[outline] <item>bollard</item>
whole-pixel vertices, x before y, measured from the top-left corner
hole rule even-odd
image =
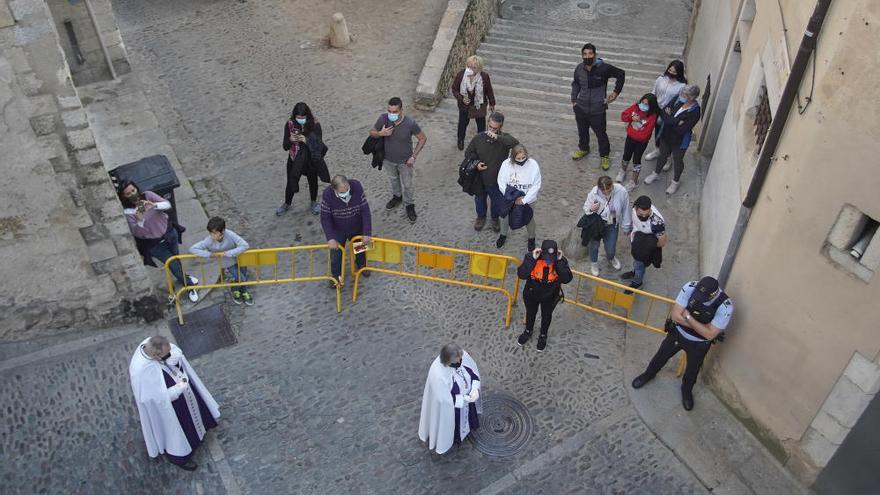
[[[348,46],[352,39],[350,34],[344,17],[342,13],[336,12],[332,17],[329,40],[331,46],[337,48],[343,48]]]

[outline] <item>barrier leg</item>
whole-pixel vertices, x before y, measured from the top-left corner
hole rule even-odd
[[[336,299],[337,313],[341,313],[341,288],[339,284],[337,284],[336,287]]]
[[[178,319],[180,325],[183,325],[184,323],[181,307],[179,297],[182,292],[180,292],[175,295],[175,306]]]
[[[679,361],[676,372],[676,377],[681,377],[683,374],[685,370],[687,361],[686,353],[682,352],[682,354],[679,360]]]
[[[508,297],[508,301],[506,311],[505,328],[509,328],[510,326],[510,322],[512,309],[512,305],[513,301],[512,297]]]

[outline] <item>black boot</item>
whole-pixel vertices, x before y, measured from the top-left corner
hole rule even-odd
[[[541,333],[538,338],[537,347],[537,351],[539,352],[543,352],[546,347],[547,338],[547,334],[545,333]]]
[[[527,248],[529,253],[530,253],[534,251],[536,246],[536,242],[535,238],[529,238],[527,242]]]
[[[682,388],[681,392],[682,396],[682,402],[683,408],[687,411],[691,411],[694,406],[694,401],[691,389]]]
[[[464,148],[464,140],[462,139],[458,139],[457,142],[457,147],[459,150],[463,150]]]
[[[507,237],[504,235],[500,235],[496,241],[496,247],[500,249],[500,248],[504,246]]]
[[[646,372],[636,377],[632,382],[632,386],[634,389],[638,389],[642,387],[654,378],[654,375],[651,375]]]
[[[532,330],[528,329],[525,329],[518,338],[517,340],[518,346],[522,346],[530,339]]]

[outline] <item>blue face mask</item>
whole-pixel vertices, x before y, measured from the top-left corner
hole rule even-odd
[[[640,103],[639,102],[638,107],[642,112],[647,112],[649,109],[650,108],[648,104],[644,103]]]
[[[393,123],[397,121],[399,117],[399,113],[394,113],[388,112],[390,113],[387,113],[388,120]]]
[[[683,104],[687,102],[687,99],[684,97],[680,95],[679,95],[677,100],[678,102]]]
[[[351,196],[351,193],[349,189],[347,192],[341,193],[337,192],[336,194],[338,198],[345,202],[348,202]]]
[[[299,118],[295,118],[296,122],[300,125],[305,125],[307,121],[307,119],[305,118],[301,119]]]

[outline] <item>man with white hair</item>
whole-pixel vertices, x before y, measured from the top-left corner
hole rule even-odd
[[[479,416],[481,409],[479,370],[474,360],[461,347],[454,343],[449,343],[442,348],[440,354],[433,362],[429,370],[423,395],[418,437],[424,442],[428,442],[429,449],[441,454],[447,452],[453,445],[461,443],[471,431],[479,428]]]
[[[149,457],[155,457],[164,453],[168,461],[185,470],[192,471],[198,466],[191,458],[194,451],[201,443],[207,431],[217,426],[216,420],[221,416],[217,404],[179,348],[163,336],[154,336],[143,340],[132,357],[129,370],[133,394],[137,405],[144,437]]]

